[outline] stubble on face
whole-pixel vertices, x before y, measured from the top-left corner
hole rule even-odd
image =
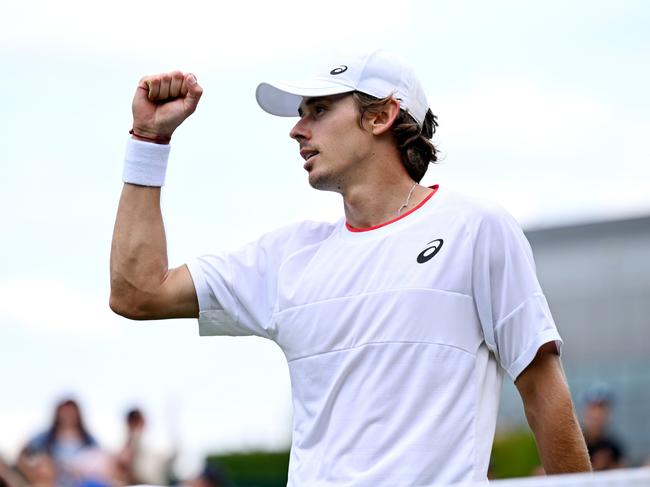
[[[359,126],[359,111],[355,100],[348,94],[329,97],[315,98],[308,99],[303,105],[306,117],[310,117],[307,122],[310,138],[300,142],[301,146],[316,149],[318,153],[311,162],[306,164],[309,173],[308,180],[310,185],[315,189],[343,193],[352,180],[357,176],[359,165],[368,154],[369,133]]]

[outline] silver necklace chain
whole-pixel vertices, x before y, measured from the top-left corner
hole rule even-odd
[[[404,209],[407,208],[410,201],[412,195],[418,183],[414,183],[409,192],[404,204],[397,210],[397,215],[399,216]]]

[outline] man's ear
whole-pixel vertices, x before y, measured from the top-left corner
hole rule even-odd
[[[389,102],[385,104],[381,111],[371,118],[369,120],[369,127],[373,135],[380,135],[386,133],[390,130],[398,115],[400,110],[400,102],[393,97]]]

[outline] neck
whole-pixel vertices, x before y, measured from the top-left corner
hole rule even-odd
[[[348,224],[356,229],[373,227],[394,219],[404,214],[419,204],[432,190],[419,185],[409,176],[401,161],[401,156],[391,137],[374,138],[372,147],[367,157],[357,162],[352,169],[340,180],[338,190],[343,197],[345,216]]]
[[[431,190],[416,183],[408,177],[389,185],[385,185],[368,183],[356,186],[344,194],[344,207],[347,223],[356,228],[366,228],[373,227],[394,219],[406,213],[421,203]]]
[[[70,426],[63,426],[58,429],[56,433],[57,438],[64,439],[81,439],[82,437],[80,430],[78,428]]]

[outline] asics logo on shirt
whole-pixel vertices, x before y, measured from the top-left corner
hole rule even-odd
[[[426,244],[429,246],[423,250],[417,257],[417,262],[421,264],[428,262],[431,259],[439,252],[443,245],[443,239],[436,239]]]

